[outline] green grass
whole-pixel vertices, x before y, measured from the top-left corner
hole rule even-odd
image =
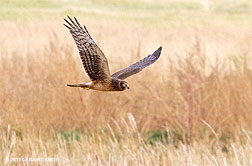
[[[75,140],[78,141],[80,140],[80,132],[72,130],[71,131],[59,130],[61,131],[56,131],[55,134],[55,139],[59,139],[59,137],[64,139],[67,143],[69,143]]]
[[[67,15],[73,15],[79,17],[88,17],[94,19],[110,20],[121,21],[121,20],[145,23],[158,24],[167,24],[181,23],[191,25],[199,22],[207,25],[209,21],[215,22],[219,20],[224,20],[234,22],[240,24],[241,20],[245,20],[251,23],[251,19],[248,18],[251,13],[252,3],[248,0],[240,2],[212,1],[207,8],[201,1],[191,1],[177,0],[171,1],[161,0],[148,2],[143,0],[139,1],[133,0],[110,0],[106,1],[102,0],[90,0],[84,1],[78,0],[74,1],[52,0],[23,0],[25,1],[14,0],[10,1],[6,0],[0,0],[0,20],[26,20],[27,18],[52,19],[65,17]]]
[[[61,6],[61,3],[56,3],[56,1],[50,0],[1,0],[0,2],[1,6],[0,8],[56,8]]]
[[[216,8],[215,10],[220,13],[232,14],[233,15],[238,14],[236,15],[247,14],[251,14],[252,12],[252,1],[235,1],[231,3],[221,2],[218,3],[215,8]]]

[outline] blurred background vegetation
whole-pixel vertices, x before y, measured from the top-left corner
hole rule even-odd
[[[0,0],[0,19],[8,19],[15,20],[35,18],[50,19],[57,17],[62,17],[66,15],[74,15],[80,17],[91,17],[97,19],[110,19],[143,22],[148,22],[160,24],[169,23],[174,23],[183,21],[184,24],[193,24],[198,21],[205,23],[214,22],[222,19],[234,22],[241,23],[244,21],[251,22],[247,17],[252,13],[252,2],[248,0],[238,0],[240,1],[232,0],[189,0],[134,0],[91,0],[72,0],[70,1],[64,0]]]
[[[252,62],[252,1],[246,0],[121,0],[0,0],[0,127],[0,161],[5,165],[12,164],[6,162],[5,158],[21,156],[42,157],[55,156],[61,158],[59,165],[79,165],[165,165],[241,165],[245,165],[251,162],[252,88],[251,66]],[[76,17],[81,24],[85,24],[93,38],[108,58],[111,71],[116,71],[148,55],[160,46],[163,46],[161,57],[155,64],[137,75],[131,77],[127,80],[131,86],[131,90],[118,93],[106,93],[94,91],[87,91],[65,87],[66,83],[89,82],[88,76],[83,71],[75,44],[68,30],[62,25],[67,15]],[[58,163],[46,163],[51,166]]]

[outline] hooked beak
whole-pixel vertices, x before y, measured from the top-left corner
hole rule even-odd
[[[129,89],[130,89],[129,85],[127,83],[126,88]]]

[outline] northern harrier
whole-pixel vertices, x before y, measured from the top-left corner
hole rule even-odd
[[[115,73],[111,75],[110,74],[109,68],[108,64],[107,59],[101,50],[96,44],[90,35],[85,26],[83,28],[74,16],[74,22],[68,15],[69,21],[66,19],[64,19],[68,25],[64,24],[70,31],[76,44],[79,51],[80,57],[85,70],[92,82],[80,84],[67,84],[67,86],[74,87],[80,87],[84,89],[91,89],[103,91],[122,91],[126,89],[129,89],[129,85],[124,79],[139,72],[146,67],[152,64],[159,58],[161,53],[162,47],[160,47],[153,53],[149,55],[143,59],[133,64],[126,68]]]

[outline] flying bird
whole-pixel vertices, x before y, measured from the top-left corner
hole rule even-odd
[[[73,21],[68,15],[69,20],[65,19],[66,24],[64,24],[69,30],[76,44],[79,51],[81,61],[86,72],[91,80],[92,81],[88,83],[76,84],[67,84],[67,86],[72,87],[79,87],[85,89],[91,89],[103,91],[122,91],[126,89],[129,89],[129,85],[124,79],[139,72],[148,66],[152,64],[159,58],[161,53],[162,47],[160,47],[155,51],[151,54],[137,62],[111,75],[110,73],[107,59],[104,54],[92,38],[89,33],[85,26],[81,26],[75,17]]]

